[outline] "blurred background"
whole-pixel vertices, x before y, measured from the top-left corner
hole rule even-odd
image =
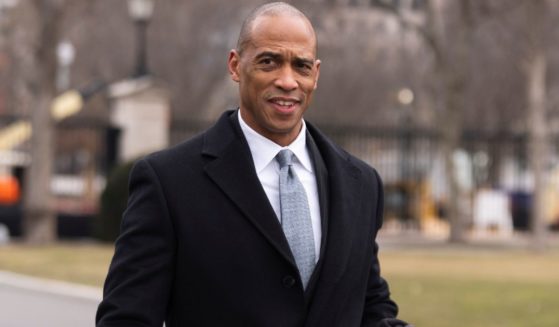
[[[559,316],[552,308],[559,305],[559,250],[559,31],[554,24],[559,18],[559,1],[548,0],[288,0],[308,15],[316,29],[322,66],[318,90],[306,118],[350,152],[375,167],[383,178],[385,191],[385,224],[380,236],[387,278],[392,282],[397,301],[403,303],[402,317],[423,326],[558,326]],[[230,80],[226,65],[228,51],[235,46],[241,22],[252,8],[267,1],[169,0],[0,0],[0,245],[0,269],[101,287],[127,198],[127,178],[132,162],[140,156],[183,141],[210,126],[225,109],[237,107],[236,84]]]

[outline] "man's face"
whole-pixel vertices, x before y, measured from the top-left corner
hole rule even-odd
[[[316,88],[319,75],[320,61],[315,58],[315,39],[312,28],[308,22],[299,17],[285,16],[263,16],[256,19],[254,23],[250,40],[240,55],[237,51],[232,50],[229,56],[228,64],[232,79],[239,83],[240,101],[241,114],[246,123],[257,132],[278,144],[285,146],[291,143],[300,132],[303,115],[311,101],[313,92]]]

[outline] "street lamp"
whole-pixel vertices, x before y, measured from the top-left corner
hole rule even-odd
[[[411,111],[410,113],[411,106],[414,100],[414,94],[412,90],[408,88],[401,88],[397,94],[397,99],[399,104],[402,111],[402,117],[401,115],[402,123],[402,151],[401,174],[403,180],[407,181],[411,174],[410,156],[411,148],[411,139],[412,137],[410,128],[411,126]]]
[[[154,0],[128,0],[128,8],[129,14],[136,26],[137,34],[136,67],[133,76],[136,77],[140,77],[148,74],[147,61],[147,27],[152,16],[154,8]]]
[[[74,61],[75,57],[75,49],[73,45],[68,40],[64,40],[59,42],[56,50],[58,67],[56,79],[56,86],[58,91],[66,90],[70,84],[70,67]]]

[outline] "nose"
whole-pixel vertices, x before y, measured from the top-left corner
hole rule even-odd
[[[277,77],[275,81],[275,86],[285,91],[291,91],[295,90],[298,86],[298,83],[294,75],[294,73],[291,67],[285,67],[279,71],[279,75]]]

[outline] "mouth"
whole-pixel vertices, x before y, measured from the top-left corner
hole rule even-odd
[[[283,113],[290,113],[294,111],[299,105],[301,101],[299,99],[295,98],[273,97],[268,100],[268,102],[272,104],[276,110],[277,110]]]

